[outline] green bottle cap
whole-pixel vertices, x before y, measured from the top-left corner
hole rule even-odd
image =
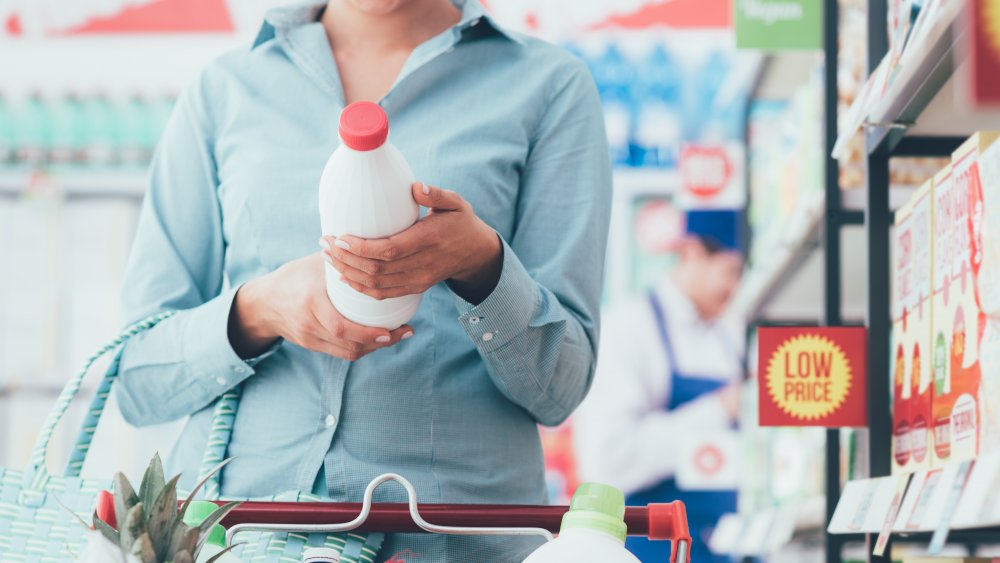
[[[183,521],[187,526],[194,527],[200,526],[204,521],[219,508],[215,503],[207,501],[192,501],[186,510]],[[217,524],[212,529],[206,541],[207,544],[212,544],[221,547],[225,547],[226,539],[226,531],[224,527]]]
[[[627,530],[624,520],[625,506],[624,496],[621,490],[614,487],[598,483],[582,483],[576,490],[572,498],[569,511],[563,517],[561,527],[562,531],[573,528],[584,528],[604,532],[624,542]]]

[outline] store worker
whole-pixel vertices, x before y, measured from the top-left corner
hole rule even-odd
[[[242,397],[227,455],[234,458],[222,475],[222,496],[247,498],[291,490],[315,491],[339,501],[360,501],[366,485],[379,474],[397,472],[413,482],[422,502],[538,504],[547,500],[538,425],[564,421],[586,395],[595,366],[600,295],[610,207],[610,166],[598,93],[584,64],[555,46],[502,29],[475,0],[329,0],[270,11],[255,41],[212,62],[181,96],[158,149],[124,285],[125,312],[131,321],[168,309],[181,312],[126,344],[121,362],[120,408],[128,421],[142,426],[191,416],[169,461],[189,486],[196,477],[215,401],[223,392],[242,384]],[[409,229],[386,240],[321,239],[317,189],[326,160],[338,145],[338,118],[346,103],[377,101],[388,113],[391,142],[402,151],[419,181],[411,190],[420,206],[434,210]],[[541,541],[530,537],[387,535],[380,559],[407,552],[406,561],[519,561]],[[411,324],[392,331],[360,326],[344,319],[327,299],[324,282],[325,259],[365,293],[377,297],[426,292]],[[404,500],[401,487],[387,486],[378,490],[377,501]]]
[[[677,500],[685,501],[693,538],[691,561],[726,561],[712,556],[705,545],[706,536],[722,514],[736,510],[736,493],[729,491],[684,491],[675,482],[685,441],[728,431],[735,423],[738,413],[744,336],[742,327],[725,314],[741,276],[743,260],[739,247],[740,222],[735,211],[692,211],[686,215],[686,234],[678,249],[679,259],[670,276],[646,295],[609,312],[603,324],[598,367],[593,387],[574,419],[574,442],[581,479],[611,483],[625,490],[630,506]],[[627,540],[627,547],[644,562],[667,561],[670,545],[635,537]]]

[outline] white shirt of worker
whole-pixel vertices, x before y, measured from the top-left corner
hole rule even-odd
[[[612,484],[629,495],[674,476],[678,461],[677,452],[683,439],[694,432],[705,433],[726,431],[732,423],[716,394],[706,394],[669,411],[664,408],[671,400],[671,372],[676,371],[726,382],[737,381],[742,373],[741,357],[744,340],[740,323],[729,317],[707,322],[701,318],[690,300],[669,279],[654,290],[663,310],[677,366],[670,365],[652,308],[646,295],[614,308],[605,315],[594,382],[588,395],[574,417],[575,450],[579,474],[583,480]]]

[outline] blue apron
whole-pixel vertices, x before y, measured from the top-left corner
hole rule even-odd
[[[711,554],[706,545],[707,537],[721,515],[737,511],[737,496],[735,491],[685,491],[678,488],[674,478],[670,478],[645,490],[630,495],[625,501],[632,506],[643,506],[647,504],[680,500],[685,503],[693,542],[689,558],[692,563],[727,562],[729,558]],[[666,320],[665,312],[658,298],[651,291],[649,301],[666,356],[671,369],[670,399],[663,409],[670,411],[705,394],[717,391],[729,382],[689,375],[679,372]],[[627,537],[626,547],[644,563],[662,563],[669,560],[670,547],[668,542],[649,540],[643,537]],[[661,455],[674,455],[676,452],[661,452]]]

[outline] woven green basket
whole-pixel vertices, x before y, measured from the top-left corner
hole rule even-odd
[[[81,525],[77,517],[88,521],[95,508],[98,491],[111,489],[111,480],[82,479],[80,474],[113,384],[118,374],[122,343],[175,314],[169,312],[152,316],[131,326],[88,358],[83,367],[66,384],[49,414],[36,441],[28,468],[21,470],[0,467],[0,562],[62,563],[82,550],[86,530]],[[239,535],[241,545],[233,552],[245,561],[273,563],[301,561],[304,548],[324,546],[340,550],[342,563],[373,563],[383,540],[383,534],[311,534],[248,532]],[[48,472],[45,461],[53,433],[80,389],[82,382],[92,365],[110,351],[117,351],[100,384],[84,420],[64,475],[53,475]],[[215,404],[209,438],[202,461],[199,480],[225,458],[239,403],[241,388],[237,386],[223,394]],[[326,500],[314,495],[293,491],[253,500],[305,502]],[[203,497],[208,500],[219,500],[221,488],[220,477],[218,473],[206,482]]]

